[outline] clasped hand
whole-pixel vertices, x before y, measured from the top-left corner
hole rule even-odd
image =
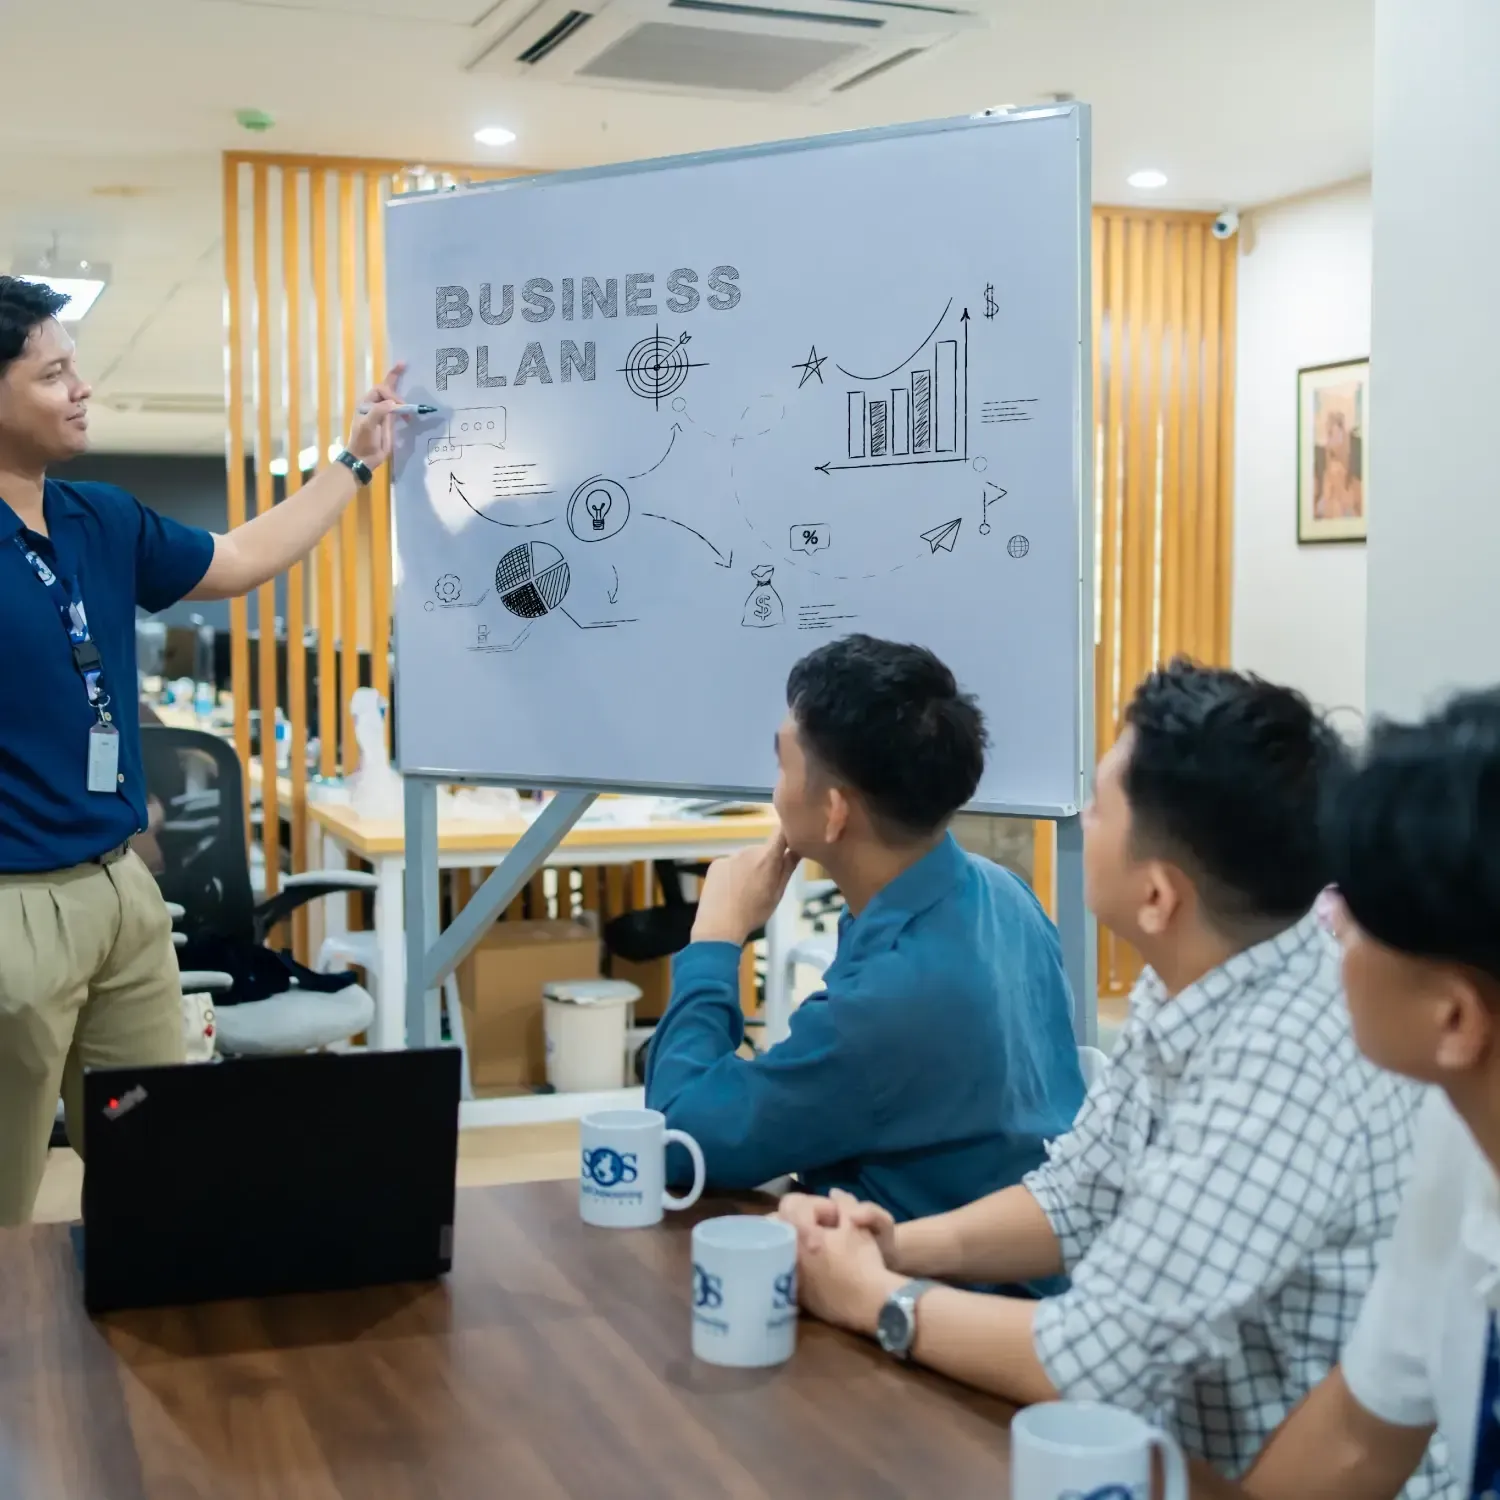
[[[862,1333],[872,1333],[887,1297],[906,1280],[895,1269],[895,1221],[886,1210],[835,1188],[829,1198],[791,1193],[781,1200],[775,1216],[795,1227],[798,1237],[798,1287],[801,1304],[815,1316],[834,1325]]]

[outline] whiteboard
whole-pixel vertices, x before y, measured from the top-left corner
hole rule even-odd
[[[776,780],[773,734],[784,712],[787,672],[804,653],[853,630],[932,647],[985,709],[993,741],[976,808],[1067,816],[1080,806],[1093,627],[1086,449],[1089,218],[1087,110],[1077,104],[524,180],[393,200],[387,211],[387,303],[392,350],[408,364],[407,395],[440,411],[406,426],[394,454],[398,757],[404,772],[520,784],[765,795]]]

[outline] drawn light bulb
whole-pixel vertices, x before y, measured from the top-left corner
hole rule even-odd
[[[606,518],[611,507],[611,498],[607,490],[597,489],[589,493],[586,502],[586,508],[591,518],[592,530],[604,531],[606,523]]]

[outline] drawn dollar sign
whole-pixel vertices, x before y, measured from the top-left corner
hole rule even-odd
[[[985,315],[987,319],[993,320],[998,310],[998,304],[995,297],[993,284],[987,284],[984,291]]]
[[[769,619],[770,609],[769,600],[763,596],[757,599],[754,609],[754,613],[757,619],[764,620]]]

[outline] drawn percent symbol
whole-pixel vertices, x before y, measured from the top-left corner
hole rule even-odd
[[[652,335],[641,339],[631,348],[622,371],[632,393],[659,406],[662,400],[670,398],[683,386],[691,369],[702,367],[701,362],[691,361],[687,348],[691,336],[685,333],[675,340],[661,334],[659,329]]]

